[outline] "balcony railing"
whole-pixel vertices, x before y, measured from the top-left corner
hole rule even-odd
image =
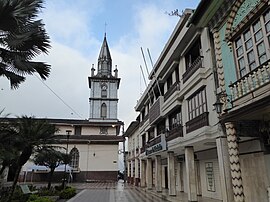
[[[200,128],[204,126],[208,126],[209,124],[208,116],[209,114],[210,113],[206,112],[202,114],[187,122],[186,123],[186,133],[189,133]]]
[[[140,126],[144,125],[144,123],[148,120],[149,116],[149,114],[148,114],[144,116],[142,121],[140,122]]]
[[[166,140],[165,135],[164,133],[160,135],[159,136],[148,141],[147,145],[146,146],[146,150],[145,154],[147,155],[151,155],[158,152],[165,151],[167,148]]]
[[[186,71],[183,75],[183,83],[185,83],[191,75],[193,75],[197,70],[198,69],[203,67],[202,65],[202,61],[203,57],[201,56],[199,56],[186,70]]]
[[[147,148],[152,147],[152,146],[157,144],[161,142],[161,136],[159,136],[157,137],[152,139],[148,141],[147,146]]]
[[[161,106],[162,106],[164,101],[164,97],[163,96],[159,96],[159,97],[155,102],[150,108],[149,113],[149,123],[151,124],[155,122],[153,121],[156,121],[161,115]]]
[[[175,91],[180,90],[180,84],[177,82],[173,84],[168,90],[165,94],[164,97],[164,101],[166,101]]]
[[[270,61],[269,61],[266,63],[258,67],[234,83],[233,83],[230,85],[229,85],[231,92],[232,97],[232,101],[234,101],[266,85],[270,83]]]
[[[178,125],[180,126],[175,127],[169,131],[166,135],[166,141],[169,141],[174,139],[178,137],[183,137],[183,129],[182,125]]]

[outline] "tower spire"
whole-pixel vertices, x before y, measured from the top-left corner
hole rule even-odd
[[[112,61],[110,53],[109,48],[106,37],[106,31],[104,37],[100,52],[98,60],[98,75],[103,76],[109,77],[112,76]]]

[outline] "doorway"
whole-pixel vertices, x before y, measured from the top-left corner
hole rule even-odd
[[[165,178],[165,189],[168,189],[168,170],[166,165],[164,168],[165,176],[164,174]]]

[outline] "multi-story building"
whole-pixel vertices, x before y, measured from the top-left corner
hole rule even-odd
[[[56,133],[61,141],[59,145],[67,149],[67,152],[71,154],[72,160],[70,165],[72,168],[73,181],[81,182],[86,181],[105,181],[112,180],[116,182],[119,170],[118,165],[119,142],[123,142],[123,137],[119,135],[121,126],[123,126],[123,122],[119,121],[117,117],[118,95],[118,91],[120,82],[120,78],[118,78],[118,71],[115,67],[114,74],[112,74],[112,61],[109,49],[105,35],[98,59],[98,66],[96,75],[94,65],[91,70],[91,76],[87,78],[89,79],[90,97],[89,99],[90,107],[89,119],[82,120],[68,119],[43,119],[54,125],[60,130]],[[38,167],[33,165],[30,161],[23,167],[23,171],[21,180],[27,180],[38,181],[46,179],[46,172]],[[64,176],[60,173],[53,178],[56,180]]]
[[[158,59],[150,76],[150,83],[135,108],[140,114],[139,125],[138,129],[141,137],[140,164],[140,185],[161,192],[164,188],[169,190],[169,195],[174,195],[178,191],[188,192],[188,201],[197,201],[197,195],[218,199],[229,202],[234,201],[268,201],[270,169],[269,141],[270,133],[270,90],[270,19],[269,0],[224,0],[218,1],[210,0],[202,0],[194,12],[190,10],[185,10],[174,31]]]
[[[242,0],[228,1],[201,1],[195,13],[191,22],[197,26],[203,27],[207,26],[211,30],[216,56],[216,70],[218,77],[216,106],[220,114],[220,120],[227,137],[230,161],[226,163],[230,165],[231,176],[227,175],[232,179],[233,192],[235,201],[246,201],[250,202],[257,201],[269,201],[268,195],[270,183],[270,157],[269,152],[270,146],[270,96],[269,92],[270,88],[270,18],[269,0]]]
[[[216,100],[216,96],[215,91],[216,87],[214,71],[215,64],[213,62],[214,49],[211,43],[209,29],[207,28],[199,28],[189,23],[192,18],[193,10],[186,9],[180,19],[167,43],[157,61],[149,77],[150,83],[135,107],[136,111],[140,112],[139,121],[139,128],[141,147],[139,158],[140,158],[140,186],[145,186],[149,189],[156,189],[157,192],[161,192],[163,188],[168,189],[170,195],[176,195],[177,191],[187,192],[189,201],[197,201],[197,195],[218,199],[222,199],[221,186],[225,181],[218,176],[225,172],[225,168],[222,163],[224,158],[222,154],[222,146],[219,137],[223,135],[222,131],[218,125],[219,121],[217,114],[213,106]],[[222,162],[218,161],[222,158]]]
[[[126,170],[128,178],[127,177],[127,182],[136,185],[134,186],[138,186],[140,182],[140,161],[139,157],[141,145],[140,140],[139,125],[139,121],[134,121],[132,122],[131,122],[128,128],[125,132],[125,137],[129,138],[128,139],[128,152],[126,156],[127,165],[127,170]]]

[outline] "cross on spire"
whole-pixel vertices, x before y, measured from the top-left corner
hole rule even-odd
[[[105,21],[104,27],[105,31],[105,35],[104,35],[106,38],[106,33],[107,23]]]

